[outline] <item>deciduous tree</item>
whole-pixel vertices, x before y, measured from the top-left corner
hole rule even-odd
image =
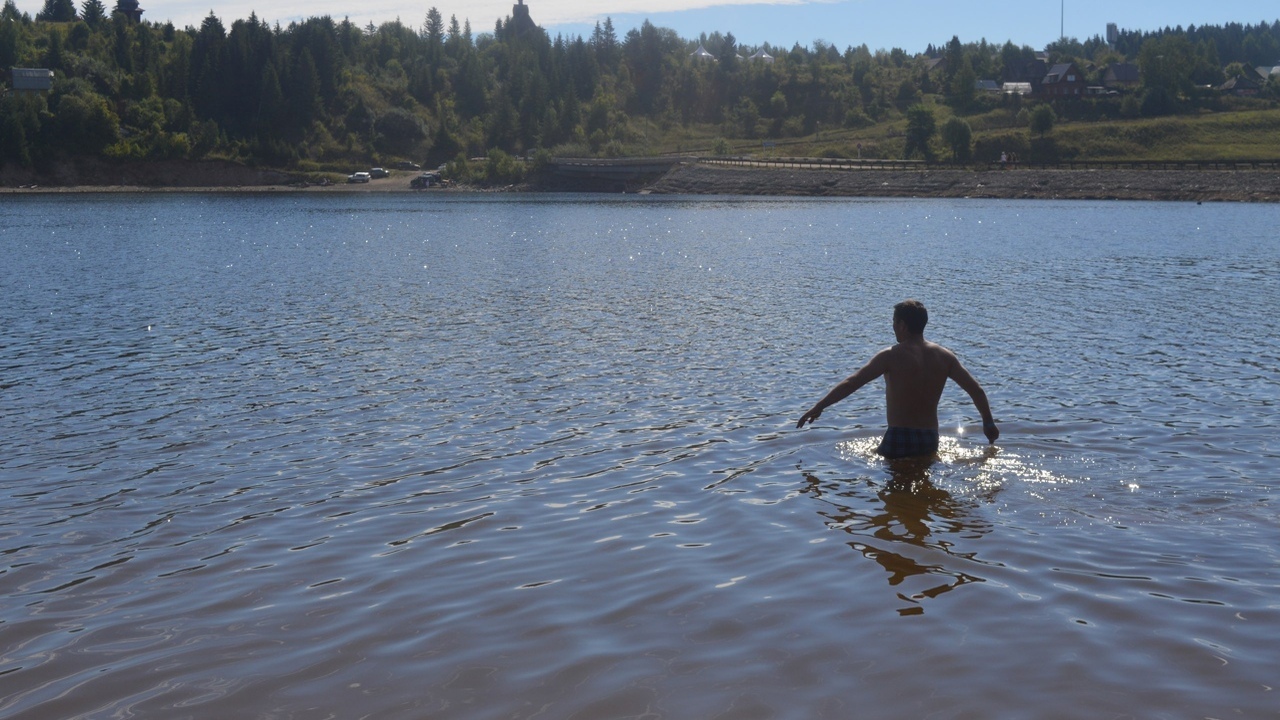
[[[919,154],[926,160],[933,160],[934,156],[930,142],[936,131],[936,121],[932,110],[923,104],[916,104],[909,108],[906,113],[907,118],[906,141],[904,151],[904,158],[909,159]]]
[[[942,139],[952,151],[953,162],[961,163],[969,162],[972,155],[972,129],[968,122],[958,117],[953,116],[944,123],[941,130]]]
[[[1052,130],[1056,122],[1057,118],[1051,106],[1047,104],[1040,104],[1031,113],[1029,119],[1029,128],[1031,132],[1041,137],[1043,137]]]

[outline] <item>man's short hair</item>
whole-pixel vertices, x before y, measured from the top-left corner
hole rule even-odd
[[[893,318],[895,322],[901,320],[912,334],[922,334],[928,321],[928,312],[924,305],[919,300],[909,299],[895,305]]]

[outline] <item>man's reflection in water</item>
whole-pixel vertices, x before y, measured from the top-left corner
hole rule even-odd
[[[869,478],[821,480],[812,474],[804,473],[806,485],[802,492],[826,504],[819,512],[830,528],[843,530],[856,538],[849,545],[882,566],[889,574],[889,584],[895,588],[914,577],[941,576],[944,582],[913,592],[904,587],[899,589],[898,597],[912,605],[898,610],[901,615],[922,614],[921,600],[935,597],[966,584],[985,580],[955,567],[970,569],[983,563],[973,553],[956,548],[959,541],[979,538],[992,530],[992,525],[974,512],[979,503],[970,499],[957,499],[950,493],[935,486],[930,479],[930,469],[936,457],[888,460],[889,479],[882,486]]]

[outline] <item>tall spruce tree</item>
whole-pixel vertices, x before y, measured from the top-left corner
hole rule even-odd
[[[46,0],[43,9],[37,14],[36,19],[41,21],[50,22],[71,22],[76,20],[77,16],[73,0]]]
[[[85,0],[81,7],[81,19],[88,25],[95,28],[107,18],[107,13],[106,8],[102,0]]]

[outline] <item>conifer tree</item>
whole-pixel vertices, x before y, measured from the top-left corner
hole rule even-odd
[[[71,22],[77,19],[75,8],[72,0],[45,0],[44,7],[37,15],[36,19],[41,21],[50,22]]]
[[[84,22],[91,27],[96,27],[107,18],[106,8],[102,0],[85,0],[81,7],[81,17]]]

